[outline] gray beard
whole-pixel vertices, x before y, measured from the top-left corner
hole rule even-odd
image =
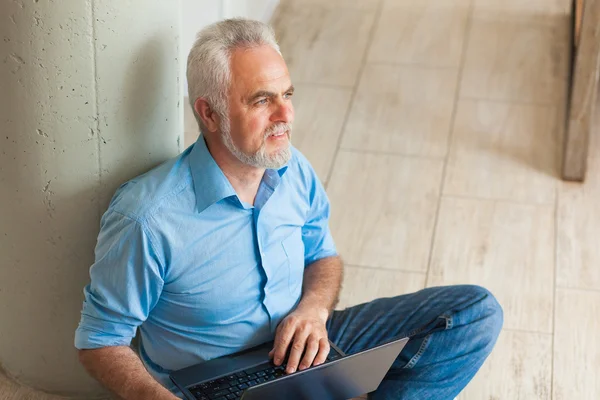
[[[237,148],[233,141],[230,128],[230,122],[228,118],[222,118],[223,123],[221,129],[224,144],[231,153],[242,163],[256,168],[269,169],[278,169],[284,166],[290,160],[292,153],[289,145],[285,148],[278,151],[272,155],[268,155],[266,148],[266,140],[270,134],[282,128],[288,130],[291,139],[292,128],[290,124],[285,124],[281,123],[273,126],[266,131],[263,138],[263,142],[258,150],[252,154],[248,154]]]

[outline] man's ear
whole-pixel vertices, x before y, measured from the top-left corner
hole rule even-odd
[[[220,124],[220,119],[217,113],[213,110],[205,98],[198,98],[194,103],[194,109],[195,111],[202,121],[205,127],[212,133],[217,131]]]

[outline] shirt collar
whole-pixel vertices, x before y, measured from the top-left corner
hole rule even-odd
[[[211,205],[223,199],[237,195],[231,184],[215,161],[208,149],[203,135],[200,135],[190,153],[190,165],[192,177],[194,185],[196,200],[196,205],[198,212],[202,212]],[[263,181],[274,189],[278,185],[281,178],[287,170],[288,163],[276,170],[266,170]]]
[[[195,191],[197,211],[202,212],[211,205],[227,197],[235,196],[236,192],[213,158],[208,149],[203,135],[200,135],[193,148],[190,154],[190,167]]]

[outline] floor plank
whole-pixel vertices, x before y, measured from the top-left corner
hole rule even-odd
[[[322,87],[318,85],[302,84],[296,84],[293,99],[296,115],[293,126],[292,144],[308,158],[320,179],[325,182],[328,176],[335,155],[352,94],[350,89],[329,87]]]
[[[526,205],[484,200],[443,198],[440,210],[427,286],[468,283],[481,285],[489,289],[498,299],[504,310],[505,328],[527,330],[552,334],[553,291],[554,282],[554,206]]]
[[[361,77],[356,96],[353,103],[341,145],[345,149],[380,151],[406,155],[416,155],[442,158],[446,155],[458,75],[458,69],[447,69],[385,65],[367,65]]]
[[[339,303],[336,309],[343,309],[354,305],[361,304],[382,297],[390,297],[415,292],[424,288],[426,275],[422,273],[377,269],[347,265],[344,272],[344,279]]]
[[[597,337],[600,329],[600,292],[562,289],[558,288],[556,298],[556,306],[554,352],[554,400],[568,400],[572,399],[585,400],[594,400],[600,398],[600,381],[597,376],[600,369],[600,342]]]
[[[559,171],[557,129],[558,121],[555,107],[520,104],[510,104],[478,100],[461,100],[458,105],[456,118],[453,130],[444,189],[444,194],[545,204],[554,204],[556,192],[556,184]]]
[[[423,66],[450,67],[459,67],[464,42],[467,32],[467,24],[470,8],[470,0],[431,0],[407,1],[389,0],[383,2],[383,8],[369,53],[368,58],[369,62],[380,62],[402,64],[415,64]]]
[[[367,45],[371,29],[374,22],[376,9],[333,7],[324,3],[303,3],[287,2],[277,15],[273,23],[282,53],[286,61],[293,83],[318,83],[351,87],[355,84]]]
[[[328,187],[328,193],[332,203],[331,230],[339,251],[348,264],[422,272],[426,272],[433,227],[436,213],[443,161],[386,155],[366,154],[341,150],[338,155]]]
[[[460,400],[502,399],[519,400],[551,400],[552,360],[552,335],[504,330],[501,334],[492,353],[475,377],[460,395]]]
[[[600,235],[600,210],[598,206],[600,197],[600,158],[595,157],[588,159],[589,169],[588,176],[584,184],[574,183],[563,183],[559,185],[557,224],[558,229],[557,242],[557,282],[558,286],[600,290],[600,247],[597,240]]]
[[[519,22],[488,20],[484,18],[474,18],[466,53],[466,58],[460,90],[460,97],[537,103],[551,105],[557,105],[564,94],[567,77],[567,43],[566,18],[561,29],[533,24]]]

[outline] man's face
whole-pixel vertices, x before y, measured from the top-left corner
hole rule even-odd
[[[291,130],[294,114],[291,98],[293,90],[286,64],[281,56],[268,45],[254,48],[235,50],[231,57],[231,83],[228,96],[229,120],[223,119],[221,128],[224,143],[232,154],[244,163],[259,168],[279,168],[287,162],[291,155],[290,148]]]

